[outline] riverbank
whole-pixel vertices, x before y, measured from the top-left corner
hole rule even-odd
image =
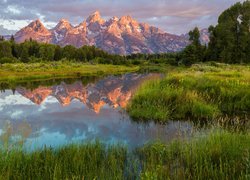
[[[25,179],[250,179],[250,145],[249,122],[245,124],[239,123],[240,127],[236,128],[241,116],[247,116],[250,106],[250,91],[250,66],[230,65],[213,63],[211,64],[196,64],[189,68],[158,65],[146,65],[141,68],[144,72],[159,72],[167,74],[164,78],[146,81],[138,90],[127,108],[130,115],[137,121],[148,122],[152,120],[158,123],[167,123],[169,119],[180,120],[192,120],[198,122],[220,118],[235,116],[234,120],[229,129],[219,125],[214,127],[214,130],[208,127],[194,132],[190,135],[184,136],[166,144],[161,142],[154,142],[132,150],[123,145],[105,145],[99,142],[65,146],[60,148],[53,148],[49,147],[39,150],[26,152],[21,148],[26,140],[17,136],[11,137],[11,128],[0,136],[0,140],[3,147],[0,151],[0,179],[14,179],[18,178]],[[29,73],[39,75],[44,71],[44,75],[51,77],[49,72],[55,72],[62,76],[68,72],[73,76],[78,76],[79,71],[93,75],[101,76],[106,74],[113,74],[136,71],[140,68],[137,67],[116,66],[110,65],[70,64],[58,62],[58,64],[24,64],[2,65],[2,72],[9,73],[9,81],[29,80]],[[123,128],[122,123],[115,127],[112,123],[111,130]],[[20,126],[26,138],[30,135],[24,128]],[[87,78],[86,81],[95,81],[95,78],[91,79]],[[30,87],[35,87],[36,83],[31,83]],[[75,126],[69,127],[75,131]],[[21,77],[22,73],[28,76]],[[131,133],[130,128],[127,133]]]
[[[201,136],[197,137],[192,140],[177,140],[167,145],[159,142],[146,145],[131,152],[126,147],[121,145],[105,146],[99,142],[80,145],[71,145],[57,149],[47,148],[30,153],[19,150],[4,150],[0,151],[0,179],[13,179],[17,178],[26,179],[138,179],[212,179],[249,179],[250,175],[250,133],[235,133],[218,130],[205,137]]]
[[[232,65],[214,63],[208,64],[196,64],[189,68],[177,68],[170,71],[166,72],[166,77],[157,81],[149,81],[143,84],[138,90],[127,108],[128,112],[132,118],[138,121],[149,121],[153,120],[159,122],[165,122],[169,120],[185,120],[189,119],[196,120],[209,120],[229,116],[236,117],[249,115],[250,103],[250,66]]]
[[[43,79],[62,78],[78,78],[82,76],[100,76],[112,74],[120,74],[128,72],[134,72],[139,70],[139,66],[126,66],[114,65],[94,64],[84,63],[62,62],[57,62],[35,63],[24,63],[4,64],[0,66],[0,81],[22,81]]]

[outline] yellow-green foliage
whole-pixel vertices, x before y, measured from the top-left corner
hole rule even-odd
[[[58,62],[36,63],[25,64],[23,63],[8,64],[4,64],[0,66],[0,81],[10,80],[13,81],[29,80],[36,79],[57,78],[60,77],[76,77],[89,75],[94,76],[98,76],[108,74],[118,74],[128,72],[132,72],[136,71],[140,68],[136,66],[129,67],[129,66],[112,65],[108,65],[98,64],[94,65],[85,63],[76,63],[64,61],[62,62]]]
[[[133,98],[128,107],[128,112],[133,118],[141,120],[154,120],[163,122],[172,119],[185,119],[189,118],[196,119],[212,119],[224,115],[244,115],[249,113],[250,109],[250,66],[232,66],[221,64],[215,64],[216,66],[203,64],[199,64],[183,70],[173,71],[167,74],[166,77],[158,81],[150,81],[141,86]]]

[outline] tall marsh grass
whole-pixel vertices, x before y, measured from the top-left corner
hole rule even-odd
[[[150,81],[141,86],[135,95],[127,108],[129,113],[134,119],[141,120],[153,120],[163,122],[172,119],[197,119],[202,120],[213,119],[227,115],[234,116],[243,116],[250,113],[250,66],[223,66],[195,65],[192,67],[185,70],[171,72],[163,79],[156,81]]]
[[[250,134],[234,134],[227,132],[221,132],[217,131],[207,136],[195,139],[190,142],[182,142],[176,141],[169,145],[165,145],[160,143],[155,143],[141,148],[138,153],[142,162],[143,171],[141,173],[142,179],[250,179]]]
[[[192,140],[177,140],[169,144],[165,144],[158,142],[144,146],[132,151],[128,151],[127,148],[121,145],[105,146],[98,142],[81,145],[70,145],[56,149],[46,147],[43,149],[32,152],[26,152],[19,149],[8,152],[4,150],[0,150],[0,179],[94,179],[245,179],[249,179],[250,175],[250,134],[237,133],[231,133],[224,131],[218,131],[207,136],[198,137]]]

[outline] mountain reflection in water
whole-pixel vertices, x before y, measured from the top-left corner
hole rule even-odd
[[[103,142],[109,144],[120,142],[126,144],[132,148],[157,139],[165,141],[169,141],[174,138],[181,137],[188,134],[192,131],[192,125],[186,122],[170,122],[165,125],[151,123],[147,124],[139,124],[132,121],[126,113],[122,110],[127,104],[135,91],[143,81],[149,79],[160,78],[160,74],[127,74],[122,76],[110,76],[88,84],[83,84],[80,80],[70,84],[62,82],[58,85],[53,85],[49,87],[44,86],[40,86],[32,90],[24,87],[17,87],[14,91],[6,90],[0,94],[0,135],[5,135],[6,131],[4,128],[7,121],[12,127],[12,134],[15,135],[19,132],[21,126],[22,133],[26,135],[26,141],[25,146],[31,149],[44,146],[45,145],[55,147],[70,143],[91,141],[98,139]]]
[[[32,91],[22,87],[18,87],[16,90],[18,93],[32,101],[34,103],[40,105],[48,96],[52,96],[56,98],[61,105],[66,106],[70,104],[72,100],[77,99],[84,104],[90,109],[94,110],[97,113],[99,113],[100,109],[106,104],[113,107],[120,107],[124,108],[127,104],[131,97],[135,89],[146,79],[156,78],[160,76],[157,74],[127,74],[120,77],[110,76],[104,79],[99,81],[95,84],[89,84],[85,86],[79,81],[72,84],[67,84],[63,82],[59,85],[57,85],[50,87],[40,87]]]

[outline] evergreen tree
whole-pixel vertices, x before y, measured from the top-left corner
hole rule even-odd
[[[86,51],[82,48],[79,48],[76,53],[76,59],[79,61],[83,62],[87,61]]]
[[[190,65],[197,62],[203,61],[204,59],[205,46],[202,46],[200,40],[200,33],[198,28],[197,27],[193,29],[195,30],[189,32],[189,39],[191,42],[191,44],[186,47],[183,51],[181,57],[182,55],[181,61],[186,65]]]
[[[21,61],[27,63],[25,62],[29,62],[29,48],[27,44],[26,43],[22,43],[20,47],[20,57]]]
[[[62,51],[61,47],[57,45],[55,48],[54,59],[56,61],[58,61],[62,59]]]
[[[0,58],[7,57],[12,57],[12,54],[11,43],[7,41],[1,41],[0,44]]]
[[[200,33],[198,27],[195,27],[194,30],[189,32],[189,39],[192,43],[195,47],[196,45],[196,47],[201,46],[200,39]]]
[[[13,35],[11,35],[10,41],[11,43],[15,43],[15,39]]]
[[[11,44],[12,53],[13,57],[18,58],[20,57],[20,49],[19,51],[20,47],[18,43],[17,45],[15,42]]]
[[[31,39],[31,41],[25,43],[27,43],[29,47],[29,55],[35,57],[39,57],[39,53],[40,45],[38,42]]]
[[[0,36],[0,41],[4,41],[4,37],[2,36]]]

